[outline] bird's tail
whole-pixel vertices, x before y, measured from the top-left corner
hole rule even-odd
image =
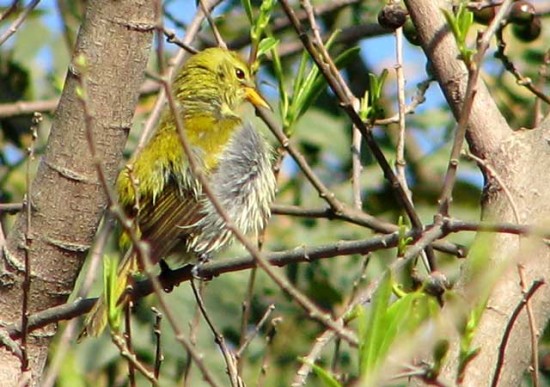
[[[122,310],[128,302],[128,298],[125,294],[131,276],[135,274],[138,270],[138,261],[135,252],[129,252],[124,256],[117,269],[114,286],[110,287],[112,294],[109,296],[110,300],[115,300],[116,308]],[[83,329],[76,340],[80,341],[86,337],[90,336],[95,337],[99,336],[103,331],[107,325],[108,321],[108,306],[107,299],[108,295],[104,292],[98,299],[93,307],[86,317]]]

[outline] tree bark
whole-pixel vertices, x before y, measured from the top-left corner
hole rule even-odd
[[[29,234],[24,211],[20,214],[4,248],[0,264],[0,323],[4,326],[22,319],[22,306],[26,234],[28,239],[31,273],[28,313],[33,313],[65,302],[72,290],[106,204],[106,198],[98,179],[85,133],[84,107],[77,97],[78,75],[75,66],[70,65],[59,106],[55,114],[46,150],[38,169],[31,191],[32,217]],[[89,0],[84,21],[80,29],[73,58],[81,55],[86,59],[87,106],[93,118],[91,122],[98,154],[109,181],[114,180],[131,123],[149,53],[154,21],[153,2],[146,0]],[[38,385],[47,356],[48,347],[57,329],[51,326],[29,335],[27,347],[31,385]],[[0,351],[0,386],[16,386],[22,374],[20,360],[3,347]]]
[[[480,79],[468,125],[467,140],[472,152],[485,162],[482,170],[486,178],[482,205],[482,219],[491,221],[541,225],[550,218],[550,116],[534,130],[512,130],[502,116],[484,83]],[[490,268],[503,271],[492,289],[482,318],[476,330],[472,348],[479,348],[480,352],[466,368],[463,382],[464,386],[490,386],[497,368],[499,352],[504,355],[498,382],[498,386],[518,386],[531,361],[530,329],[524,307],[519,318],[513,325],[510,337],[506,345],[502,345],[504,333],[514,310],[522,303],[523,296],[518,274],[518,264],[523,266],[527,288],[536,280],[550,281],[550,248],[539,239],[500,234],[491,240],[492,246],[487,246],[487,238],[479,238],[477,243],[472,249],[471,255],[484,251]],[[407,6],[422,42],[423,48],[432,65],[439,84],[457,120],[462,108],[468,75],[465,66],[458,58],[458,51],[454,38],[448,28],[442,12],[445,2],[406,0]],[[544,284],[530,301],[535,317],[535,331],[540,334],[550,316],[550,287]],[[467,259],[458,289],[468,301],[480,296],[472,293],[471,275],[474,270],[471,262]],[[458,346],[455,341],[454,350],[444,371],[441,380],[455,384],[458,364]],[[513,210],[514,206],[519,216],[517,220]]]

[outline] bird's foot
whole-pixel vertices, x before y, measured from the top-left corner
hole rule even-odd
[[[174,286],[170,284],[167,284],[168,281],[163,281],[163,278],[170,278],[173,272],[173,271],[163,259],[162,258],[159,262],[160,269],[161,271],[159,275],[159,278],[165,292],[169,293],[173,290]]]
[[[198,262],[194,265],[191,271],[191,273],[194,279],[202,281],[207,281],[211,279],[213,277],[202,275],[199,273],[203,265],[207,263],[208,262],[210,258],[208,254],[200,254],[198,258]]]

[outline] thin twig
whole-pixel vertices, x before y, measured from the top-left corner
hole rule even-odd
[[[530,372],[532,376],[532,382],[534,387],[540,387],[539,372],[538,373],[539,366],[538,343],[539,335],[535,318],[530,299],[526,297],[527,295],[527,288],[525,279],[524,266],[518,263],[517,267],[523,299],[525,299],[525,308],[528,316],[531,345],[531,361]]]
[[[264,355],[262,360],[262,364],[260,369],[260,373],[258,376],[258,380],[255,387],[262,387],[266,381],[268,367],[271,361],[272,350],[273,342],[277,332],[277,328],[278,324],[282,321],[282,317],[278,317],[271,320],[271,328],[268,332],[266,336],[266,347]]]
[[[160,370],[162,363],[164,360],[164,356],[162,351],[161,342],[161,324],[163,316],[161,312],[156,309],[155,307],[150,308],[155,315],[155,322],[153,327],[153,331],[155,338],[155,363],[154,372],[155,378],[158,379],[160,374]]]
[[[359,3],[364,0],[333,0],[320,4],[316,9],[318,17],[337,12],[342,9]],[[289,19],[283,16],[275,16],[270,23],[270,31],[274,34],[281,32],[291,26]],[[235,50],[243,48],[251,43],[251,37],[248,32],[228,43],[229,48]],[[370,30],[378,32],[382,32],[385,30],[378,24],[369,24]],[[299,11],[297,14],[298,19],[302,21],[307,19],[307,14],[303,11]]]
[[[208,313],[206,310],[202,297],[195,284],[194,278],[190,280],[191,287],[199,308],[203,317],[213,334],[216,343],[219,347],[226,363],[226,369],[229,376],[232,387],[240,387],[243,383],[238,371],[236,359],[233,353],[229,349],[226,344],[223,335],[218,331]]]
[[[417,84],[416,92],[410,103],[403,108],[404,115],[413,114],[418,106],[424,103],[426,99],[425,95],[430,85],[434,80],[433,78],[429,78],[423,81],[422,81]],[[387,125],[395,123],[399,123],[401,113],[400,112],[390,117],[376,119],[373,124],[376,125]]]
[[[19,212],[26,207],[24,203],[0,203],[0,213],[15,214]]]
[[[133,303],[131,300],[124,306],[125,326],[125,332],[123,337],[126,343],[126,347],[127,351],[135,357],[137,362],[137,357],[133,348],[131,321],[131,314],[133,307]],[[132,361],[128,361],[128,374],[129,382],[131,387],[136,387],[135,367]],[[157,379],[156,375],[154,379]]]
[[[450,204],[452,200],[452,194],[456,179],[460,153],[464,144],[468,123],[473,106],[482,63],[484,56],[492,38],[501,25],[513,0],[505,0],[487,29],[477,41],[477,50],[473,57],[472,61],[468,67],[468,78],[463,102],[455,132],[451,153],[440,196],[438,213],[444,216],[448,216]]]
[[[266,257],[270,264],[276,266],[281,266],[302,262],[311,262],[316,260],[356,254],[366,254],[370,252],[397,246],[400,236],[396,233],[389,235],[385,235],[363,240],[343,241],[317,246],[304,246],[300,249],[292,249],[287,251],[267,253]],[[443,234],[462,231],[483,232],[492,232],[527,235],[550,239],[550,230],[527,225],[520,225],[505,223],[470,222],[452,218],[443,218]],[[56,322],[73,318],[88,312],[97,299],[78,299],[72,303],[60,305],[41,311],[29,316],[29,332]],[[256,267],[254,259],[250,256],[211,261],[200,266],[197,275],[206,278],[211,278],[226,273],[249,269]],[[165,287],[173,287],[192,278],[191,267],[187,266],[180,269],[173,270],[169,273],[160,274],[157,280]],[[131,296],[135,301],[152,293],[153,287],[149,279],[136,282]],[[21,327],[18,323],[5,327],[11,338],[16,339],[21,337]],[[416,235],[411,231],[405,235],[405,239]]]
[[[1,219],[0,220],[0,258],[4,257],[3,256],[2,252],[4,251],[6,240]]]
[[[531,78],[523,76],[519,70],[514,64],[508,57],[505,52],[506,48],[506,42],[504,41],[503,32],[501,28],[496,32],[497,44],[497,51],[495,54],[496,58],[500,59],[505,69],[514,76],[517,84],[526,88],[532,93],[540,100],[545,102],[546,104],[550,104],[550,96],[547,95],[540,89],[535,85]]]
[[[58,107],[59,99],[55,98],[53,99],[37,101],[21,101],[10,103],[4,103],[0,104],[0,118],[9,117],[28,114],[36,112],[50,112],[54,111]]]
[[[396,150],[396,175],[412,203],[412,194],[408,185],[406,177],[405,143],[405,81],[403,69],[403,37],[402,26],[395,31],[396,43],[396,63],[395,67],[397,83],[398,117],[399,132]]]
[[[135,354],[128,349],[125,339],[118,335],[113,335],[112,339],[115,344],[118,348],[121,355],[122,356],[145,377],[150,381],[152,385],[156,387],[159,386],[159,382],[151,372],[137,359]]]
[[[314,218],[325,218],[329,220],[339,219],[350,223],[370,228],[378,232],[386,234],[397,232],[400,228],[396,225],[382,221],[368,214],[343,205],[341,213],[336,213],[331,208],[311,209],[289,205],[273,204],[271,208],[272,214],[277,215],[285,215]],[[463,246],[456,245],[449,242],[440,240],[432,243],[434,249],[462,258],[467,257],[467,249]]]
[[[510,191],[507,185],[504,181],[496,171],[487,161],[480,158],[466,151],[462,153],[467,157],[475,161],[481,168],[485,169],[487,173],[495,179],[504,193],[510,205],[513,214],[517,224],[520,224],[521,221],[518,209],[513,196]]]
[[[220,33],[211,15],[210,11],[206,5],[205,6],[204,0],[199,0],[199,3],[202,10],[206,17],[211,28],[217,43],[218,47],[221,47],[227,49],[227,46]]]
[[[404,262],[416,257],[428,246],[432,244],[436,240],[440,239],[447,235],[446,231],[443,230],[441,218],[436,216],[434,225],[429,226],[423,232],[421,238],[417,240],[414,244],[408,247],[406,252],[402,258]]]
[[[301,387],[306,385],[308,375],[309,375],[315,362],[319,358],[324,347],[337,337],[330,331],[328,329],[316,339],[315,343],[308,354],[302,359],[302,365],[295,375],[291,387]],[[372,295],[378,287],[380,280],[376,280],[371,282],[363,289],[355,294],[349,301],[344,311],[340,315],[340,319],[344,320],[346,315],[350,313],[357,305],[361,305],[367,302],[371,299]],[[391,266],[389,270],[394,269]],[[366,270],[366,262],[364,267]]]
[[[0,46],[15,33],[30,13],[38,4],[41,0],[32,0],[28,5],[21,13],[6,30],[0,37]]]
[[[432,373],[430,367],[420,367],[409,364],[406,364],[402,366],[405,370],[390,376],[387,381],[395,381],[414,378],[419,378],[420,380],[428,385],[438,387],[450,387],[450,386],[437,379]]]
[[[352,194],[353,206],[356,210],[361,211],[362,209],[361,184],[361,174],[363,167],[361,161],[361,150],[362,138],[360,132],[354,125],[352,128],[352,142],[351,146],[352,168],[352,174],[351,178],[352,188]]]
[[[241,325],[240,334],[239,348],[243,347],[247,339],[247,335],[248,327],[250,316],[253,293],[257,272],[257,268],[253,268],[250,272],[248,280],[247,290],[242,305]],[[237,366],[240,374],[242,372],[244,365],[240,358],[239,352],[238,350],[236,357],[238,362]]]
[[[190,45],[186,43],[178,38],[177,37],[174,31],[164,28],[163,29],[163,33],[165,36],[167,40],[167,42],[175,44],[181,48],[185,50],[191,54],[195,54],[198,53],[198,50]]]
[[[198,331],[200,327],[200,323],[201,313],[197,303],[195,305],[194,312],[192,320],[189,323],[189,340],[194,347],[197,343]],[[186,386],[190,384],[190,379],[191,375],[192,365],[191,357],[187,354],[187,360],[184,367],[182,377],[182,385]],[[202,282],[202,286],[207,283]]]
[[[84,111],[85,133],[95,169],[97,173],[100,184],[106,195],[110,210],[119,222],[123,229],[129,236],[133,245],[131,253],[136,253],[147,277],[151,282],[152,288],[157,296],[158,301],[169,322],[175,333],[176,340],[179,341],[188,352],[200,369],[206,382],[213,386],[219,386],[210,371],[206,366],[202,358],[194,349],[190,342],[183,334],[175,317],[168,306],[164,297],[163,290],[157,277],[152,274],[152,267],[147,244],[141,241],[131,220],[127,217],[117,201],[116,197],[109,184],[106,177],[101,159],[97,156],[97,152],[93,132],[94,118],[89,109],[87,101],[87,80],[85,76],[85,68],[79,68],[80,75],[78,79],[81,87],[80,100]]]
[[[23,357],[20,344],[10,337],[9,330],[7,333],[4,329],[0,329],[0,346],[6,349],[20,360],[22,361]]]
[[[332,320],[330,314],[324,312],[312,302],[309,298],[290,283],[287,278],[275,271],[256,246],[248,240],[236,226],[234,222],[228,214],[215,195],[206,178],[199,167],[186,136],[183,125],[181,116],[178,114],[174,114],[175,122],[180,141],[188,160],[190,169],[192,173],[200,183],[203,191],[210,201],[220,217],[224,220],[225,226],[232,234],[245,248],[255,260],[256,264],[284,291],[288,294],[303,308],[308,312],[309,317],[335,330],[337,334],[354,346],[358,345],[357,339],[353,333]],[[171,92],[170,85],[164,80],[160,80],[166,89],[166,93],[170,109],[174,112],[178,112],[175,100]]]
[[[353,105],[353,96],[327,51],[323,43],[318,37],[318,29],[316,25],[313,8],[308,0],[301,0],[301,4],[308,15],[311,27],[317,37],[315,40],[311,40],[309,36],[305,31],[291,6],[289,5],[288,0],[280,0],[281,5],[294,27],[300,39],[329,85],[340,101],[340,105],[350,118],[353,124],[357,126],[375,158],[382,169],[385,177],[389,180],[394,193],[408,216],[414,229],[421,230],[423,227],[422,223],[407,195],[393,171],[385,156],[374,139],[371,128],[364,123]],[[435,260],[433,250],[427,246],[426,251],[431,269],[435,269]]]
[[[156,46],[157,66],[157,70],[159,74],[164,74],[164,44],[163,40],[164,30],[163,13],[162,0],[154,0],[154,8],[156,23],[155,28]]]
[[[443,226],[447,232],[459,232],[463,231],[486,232],[501,233],[518,235],[533,236],[539,237],[545,239],[550,239],[550,229],[548,228],[532,225],[527,225],[501,222],[497,223],[485,222],[478,222],[466,221],[453,218],[443,218],[444,225]]]
[[[500,374],[503,368],[505,353],[510,336],[514,325],[518,317],[528,300],[530,300],[538,289],[545,284],[545,280],[534,280],[528,291],[524,295],[512,313],[506,325],[504,333],[499,347],[498,356],[495,367],[491,384],[491,387],[497,387],[499,383]]]
[[[86,297],[93,283],[99,266],[102,259],[106,244],[114,226],[112,221],[106,217],[100,227],[88,258],[88,265],[84,279],[76,294],[76,298]],[[74,338],[78,333],[78,319],[72,319],[67,324],[56,345],[55,355],[48,361],[49,365],[47,370],[41,381],[41,387],[52,387],[54,386],[66,355]]]
[[[139,141],[134,153],[139,153],[145,145],[147,140],[157,125],[158,120],[166,102],[166,97],[165,90],[161,88],[160,93],[141,133]],[[200,29],[203,20],[205,16],[202,11],[197,11],[186,31],[185,37],[183,39],[183,43],[186,45],[190,45]],[[168,79],[173,79],[176,73],[188,55],[187,49],[181,48],[169,62],[170,66],[166,75]],[[218,4],[219,4],[221,0],[210,0],[207,4],[210,11]]]
[[[16,11],[19,6],[19,4],[20,0],[13,0],[11,4],[7,8],[0,16],[0,22],[7,18],[10,15],[15,11]]]
[[[242,355],[248,346],[257,335],[275,308],[275,304],[270,304],[266,311],[260,320],[255,326],[254,330],[246,337],[244,341],[240,346],[235,355],[238,360]]]
[[[296,373],[292,382],[291,387],[301,387],[306,385],[307,379],[311,371],[316,360],[321,356],[321,353],[325,346],[332,341],[336,337],[333,331],[325,330],[321,335],[316,338],[314,344],[307,355],[299,360],[302,364]]]

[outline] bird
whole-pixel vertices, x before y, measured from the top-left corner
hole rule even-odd
[[[268,142],[251,123],[243,119],[242,108],[247,102],[256,107],[269,108],[269,104],[257,90],[251,68],[237,53],[221,47],[204,49],[187,60],[173,82],[172,90],[177,106],[176,112],[166,108],[154,133],[143,149],[132,157],[126,167],[121,170],[116,181],[116,189],[119,204],[135,226],[135,234],[148,244],[150,260],[154,264],[171,256],[182,264],[194,263],[207,259],[227,246],[233,239],[232,233],[205,192],[201,183],[191,167],[180,138],[174,113],[180,115],[185,136],[200,170],[218,203],[223,207],[236,227],[244,234],[256,234],[265,227],[270,215],[270,206],[276,193],[276,181],[272,166],[273,152]],[[133,276],[143,271],[136,252],[132,247],[128,233],[122,233],[119,243],[128,249],[118,265],[114,295],[118,308],[122,308],[127,301],[123,296]],[[101,335],[108,323],[106,298],[102,295],[87,316],[79,338]]]

